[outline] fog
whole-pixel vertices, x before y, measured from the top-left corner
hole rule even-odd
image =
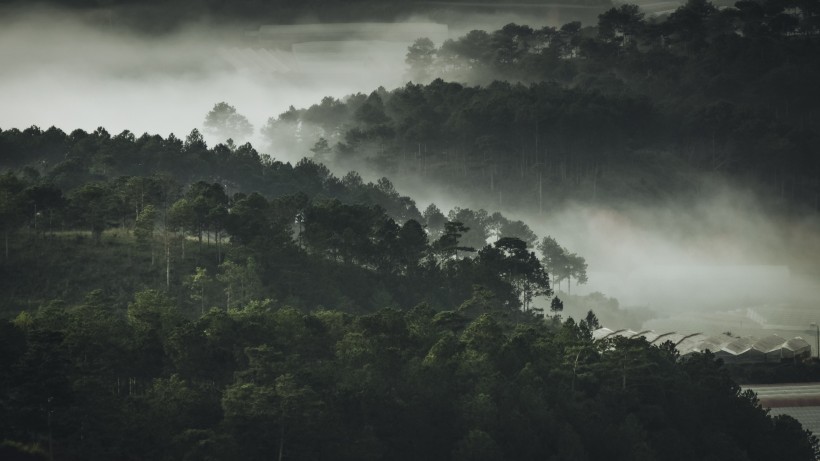
[[[381,85],[389,89],[405,84],[404,52],[408,42],[373,39],[295,43],[288,49],[260,49],[250,27],[221,27],[193,22],[159,38],[119,31],[52,9],[20,14],[5,14],[0,21],[0,128],[54,125],[67,131],[77,128],[92,130],[101,125],[114,134],[124,130],[184,136],[194,128],[202,129],[205,114],[219,101],[229,102],[257,128],[251,141],[264,152],[260,131],[266,121],[291,107],[307,107],[327,96],[340,97],[357,92],[368,93]],[[622,309],[649,309],[657,318],[632,327],[744,332],[773,326],[798,328],[813,320],[812,304],[820,293],[813,276],[820,245],[814,219],[785,219],[760,206],[754,194],[711,184],[696,202],[656,207],[632,206],[607,207],[593,203],[569,204],[544,214],[490,208],[468,196],[444,192],[406,178],[392,178],[399,191],[415,198],[421,210],[432,201],[445,211],[457,206],[501,211],[510,218],[524,220],[540,237],[551,235],[570,250],[585,257],[589,265],[589,284],[570,288],[574,294],[601,292],[618,300]],[[522,17],[489,14],[474,16],[476,27],[494,28]],[[531,26],[556,25],[569,17],[546,15],[528,20]],[[471,29],[469,20],[462,19],[445,29],[451,38]],[[267,152],[279,160],[296,161],[309,152]],[[413,17],[407,21],[431,23],[428,17]],[[371,180],[377,173],[364,171],[362,176]],[[585,304],[568,313],[578,316]],[[221,141],[205,134],[209,143]]]
[[[797,218],[763,207],[752,193],[722,186],[709,189],[695,202],[660,206],[568,204],[545,214],[507,212],[510,217],[525,220],[539,236],[551,235],[570,250],[584,256],[589,265],[587,285],[572,285],[569,291],[575,296],[598,292],[616,298],[622,310],[640,311],[640,315],[627,321],[615,319],[610,327],[712,333],[730,331],[735,334],[762,335],[764,330],[790,337],[808,332],[810,323],[818,321],[816,306],[820,291],[816,275],[820,244],[820,226],[814,216]],[[581,300],[569,306],[566,314],[581,319],[588,309],[597,307],[594,301]],[[567,297],[567,283],[557,288],[560,296]]]
[[[589,295],[596,292],[615,299],[620,307],[615,316],[597,312],[607,326],[618,328],[649,329],[715,334],[730,331],[734,334],[757,335],[776,333],[784,336],[809,335],[810,323],[819,320],[816,307],[820,292],[817,275],[820,271],[820,223],[813,213],[802,216],[780,210],[751,191],[705,179],[697,198],[651,206],[638,204],[566,203],[544,212],[513,210],[487,206],[472,196],[425,185],[420,187],[411,180],[397,178],[395,182],[399,190],[417,199],[421,209],[434,202],[445,212],[457,206],[501,212],[510,219],[522,219],[541,237],[551,235],[571,252],[576,252],[587,260],[589,281],[585,286],[572,282],[569,295],[566,281],[556,288],[559,297],[573,301],[565,304],[565,315],[581,319],[589,309],[607,309],[596,299],[583,299],[573,295]]]
[[[350,29],[349,38],[340,33],[330,38],[306,16],[297,26],[263,26],[261,34],[259,24],[224,26],[200,19],[178,26],[175,31],[154,36],[112,26],[106,15],[98,11],[84,14],[42,7],[20,10],[0,9],[0,107],[0,128],[37,126],[92,130],[103,125],[110,133],[125,130],[182,136],[201,126],[206,113],[219,101],[229,102],[255,126],[257,135],[249,140],[262,147],[259,129],[290,106],[306,107],[326,96],[340,97],[357,92],[367,93],[380,86],[392,88],[406,84],[404,57],[414,29],[440,43],[448,37],[458,37],[473,29],[493,30],[511,22],[526,23],[534,27],[557,26],[569,20],[595,18],[599,11],[593,8],[553,7],[532,13],[524,10],[469,12],[454,6],[401,18],[399,27],[377,27],[363,38],[358,25]],[[306,153],[274,152],[273,156],[294,160]],[[271,45],[271,38],[294,37],[290,42]],[[209,143],[224,141],[205,135]]]
[[[340,97],[357,92],[369,92],[379,86],[394,87],[403,84],[405,43],[371,41],[367,42],[311,43],[294,45],[294,52],[253,53],[255,42],[246,36],[248,28],[236,27],[225,28],[194,23],[180,27],[179,31],[158,37],[149,37],[131,32],[115,31],[61,11],[39,10],[32,12],[2,15],[0,22],[0,54],[5,62],[0,69],[0,127],[56,126],[68,131],[78,128],[89,130],[102,126],[113,133],[129,130],[139,135],[144,132],[184,136],[194,128],[201,129],[205,115],[217,102],[225,101],[232,105],[258,129],[290,106],[303,107],[317,102],[324,96]],[[288,60],[288,67],[282,66],[281,55]],[[208,142],[224,141],[207,137]]]

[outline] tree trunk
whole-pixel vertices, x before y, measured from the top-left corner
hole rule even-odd
[[[217,251],[217,263],[219,264],[221,261],[221,252],[220,243],[221,237],[220,232],[217,228],[215,235],[215,239]]]
[[[48,437],[49,461],[54,461],[53,446],[52,420],[52,411],[49,405],[47,409],[48,413],[47,412],[48,422],[47,420],[49,434]]]
[[[166,290],[170,291],[170,247],[168,235],[167,230],[165,232],[165,248],[166,270]]]
[[[284,437],[285,428],[284,425],[284,421],[280,426],[280,440],[278,456],[278,461],[282,461],[283,457]]]
[[[571,386],[571,390],[574,394],[574,387],[577,374],[577,367],[578,363],[581,353],[584,350],[580,350],[576,355],[576,356],[573,367],[573,374]]]

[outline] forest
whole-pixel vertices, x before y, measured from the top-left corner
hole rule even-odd
[[[455,191],[466,191],[492,205],[541,212],[568,201],[598,202],[617,207],[619,203],[698,198],[716,182],[751,188],[773,206],[817,210],[820,203],[816,146],[820,140],[820,94],[816,85],[820,72],[820,3],[813,1],[743,1],[720,9],[705,0],[692,0],[665,17],[646,17],[636,5],[621,5],[600,15],[596,27],[575,22],[537,29],[514,23],[492,32],[477,30],[437,46],[423,37],[407,50],[408,85],[339,99],[328,97],[307,108],[295,108],[270,119],[263,132],[276,148],[281,139],[301,139],[300,149],[318,151],[323,161],[360,167],[363,163],[386,175],[410,176]]]
[[[590,280],[584,254],[494,209],[549,212],[568,202],[661,204],[699,199],[712,181],[748,187],[767,205],[793,214],[816,213],[820,191],[816,154],[818,126],[818,1],[745,0],[721,9],[703,0],[691,0],[667,16],[647,18],[636,6],[622,5],[602,13],[595,27],[576,23],[538,29],[512,24],[495,31],[475,31],[437,45],[421,37],[408,49],[406,86],[332,98],[273,117],[262,130],[269,154],[230,139],[209,146],[197,128],[185,136],[32,127],[0,130],[0,459],[19,460],[381,460],[813,460],[820,456],[820,440],[787,415],[773,417],[736,382],[817,374],[817,368],[798,363],[788,370],[730,369],[708,352],[680,357],[671,343],[649,345],[643,338],[592,340],[601,323],[593,309],[577,320],[563,313],[565,300],[618,306],[599,292],[585,299],[572,291]],[[474,197],[485,208],[419,206],[395,187],[390,178],[410,178]],[[247,1],[234,5],[202,1],[201,8],[232,11],[237,18],[290,4]],[[207,116],[206,128],[229,134],[237,109],[223,101]],[[58,2],[77,8],[153,6],[147,2]],[[284,150],[309,156],[293,164],[276,159]]]
[[[586,283],[586,262],[547,235],[541,241],[524,222],[506,219],[502,214],[456,207],[445,216],[433,203],[420,213],[412,199],[400,195],[386,178],[367,184],[353,171],[338,179],[323,166],[306,159],[294,166],[259,155],[249,143],[238,147],[228,143],[208,148],[196,129],[185,139],[144,135],[137,139],[127,131],[111,137],[103,128],[89,134],[79,129],[68,135],[55,128],[44,131],[35,128],[0,131],[0,148],[7,154],[3,167],[19,169],[0,177],[5,260],[9,269],[23,263],[32,267],[3,278],[3,291],[7,294],[1,307],[8,313],[58,297],[66,301],[81,299],[85,279],[100,279],[99,269],[120,268],[123,273],[111,279],[109,289],[122,292],[122,307],[143,282],[152,287],[177,290],[180,301],[187,296],[183,281],[200,269],[221,281],[231,278],[217,272],[236,270],[266,284],[237,281],[242,287],[222,288],[234,296],[202,299],[201,304],[236,307],[251,299],[282,299],[295,306],[344,305],[353,313],[372,308],[371,303],[408,308],[425,301],[437,309],[460,304],[472,294],[474,284],[488,287],[508,308],[530,310],[532,298],[551,293],[550,284]],[[68,261],[74,257],[124,259],[90,267],[85,275]],[[49,276],[63,270],[53,284]]]
[[[708,353],[680,360],[671,344],[650,346],[642,339],[592,342],[591,331],[600,325],[592,310],[581,321],[561,317],[562,301],[554,295],[548,312],[532,303],[537,296],[552,296],[555,284],[585,281],[586,263],[548,236],[539,241],[524,223],[469,209],[451,210],[448,217],[432,205],[421,214],[411,199],[398,194],[387,179],[365,184],[355,172],[339,179],[308,159],[292,167],[258,154],[251,145],[207,147],[196,130],[186,138],[76,131],[32,129],[0,131],[5,173],[0,179],[0,200],[4,237],[0,357],[2,361],[1,451],[7,459],[350,459],[600,459],[814,459],[819,441],[788,416],[769,417],[751,393],[741,391],[722,364]],[[473,248],[465,221],[495,243]]]

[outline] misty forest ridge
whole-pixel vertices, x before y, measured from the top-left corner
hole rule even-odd
[[[820,284],[820,157],[820,1],[768,0],[613,3],[607,0],[531,1],[219,1],[53,0],[40,3],[0,0],[0,281],[0,459],[7,460],[598,460],[816,460],[820,454],[815,390],[820,379]]]

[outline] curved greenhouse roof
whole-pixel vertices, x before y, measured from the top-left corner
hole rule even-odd
[[[786,359],[807,358],[811,356],[811,345],[801,337],[795,337],[787,340],[780,336],[773,334],[762,338],[748,337],[737,337],[724,334],[709,336],[697,333],[687,335],[676,332],[659,333],[649,330],[637,332],[626,329],[614,331],[606,328],[600,328],[592,332],[594,340],[601,340],[617,336],[629,338],[643,337],[651,344],[658,345],[671,340],[682,357],[692,353],[709,351],[728,362],[775,362]]]
[[[786,340],[778,335],[774,334],[765,337],[756,341],[753,346],[755,349],[765,353],[769,353],[780,349],[785,346]]]

